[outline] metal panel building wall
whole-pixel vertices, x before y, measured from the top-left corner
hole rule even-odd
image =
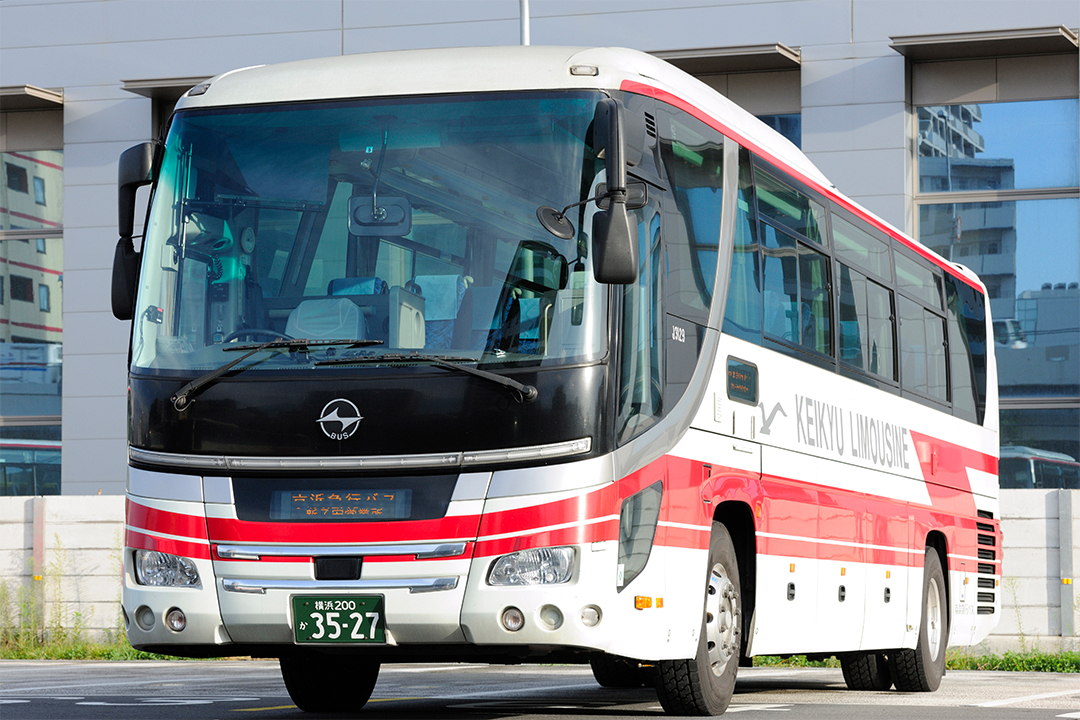
[[[340,54],[396,49],[519,43],[519,3],[512,0],[397,0],[288,0],[209,3],[192,0],[63,0],[6,0],[0,6],[0,87],[32,86],[63,90],[64,254],[63,494],[122,494],[126,477],[125,422],[128,324],[113,320],[108,305],[111,257],[116,238],[116,160],[122,149],[157,135],[156,123],[180,79],[207,77],[238,67]],[[685,0],[673,8],[664,0],[615,3],[602,0],[532,0],[531,44],[626,46],[662,54],[780,44],[800,50],[798,103],[802,114],[802,147],[843,192],[913,235],[918,229],[911,61],[894,48],[892,38],[937,34],[997,32],[1036,27],[1080,27],[1080,6],[1073,0],[1035,0],[1023,4],[988,0],[820,0],[786,1]],[[735,72],[727,81],[752,103],[755,79],[749,72]],[[763,91],[775,106],[777,85],[762,77]],[[1077,97],[1076,55],[1071,77],[1072,97]],[[14,109],[10,100],[0,100],[0,114]],[[1065,421],[1076,423],[1075,397]]]

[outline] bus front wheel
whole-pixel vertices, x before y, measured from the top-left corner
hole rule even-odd
[[[893,681],[897,690],[908,692],[929,692],[937,689],[945,671],[945,659],[948,636],[948,610],[944,575],[938,553],[928,546],[925,557],[921,623],[916,649],[897,649],[889,654],[890,666]]]
[[[281,674],[291,699],[300,710],[307,712],[343,712],[360,710],[370,698],[378,677],[380,666],[378,662],[341,655],[327,655],[316,653],[304,653],[279,657]]]
[[[729,532],[723,524],[713,521],[710,543],[703,621],[696,655],[693,659],[659,661],[656,677],[657,693],[662,706],[668,714],[709,716],[722,714],[727,708],[733,693],[740,654],[742,618],[742,604],[737,556]]]

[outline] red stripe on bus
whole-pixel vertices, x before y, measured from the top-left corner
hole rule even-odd
[[[163,538],[139,532],[129,528],[125,534],[125,545],[129,548],[156,551],[191,558],[209,560],[211,556],[209,545],[201,543],[191,542],[168,538]]]
[[[202,516],[191,515],[155,509],[138,503],[128,499],[126,511],[127,523],[131,527],[167,534],[199,539],[207,539],[206,521]]]
[[[215,542],[266,544],[297,543],[310,544],[352,542],[360,543],[371,542],[418,542],[467,538],[475,538],[480,516],[470,515],[429,520],[377,522],[331,522],[327,523],[307,522],[261,522],[207,517],[209,536]]]

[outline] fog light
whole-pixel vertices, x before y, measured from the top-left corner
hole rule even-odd
[[[152,610],[148,606],[142,605],[135,612],[135,621],[137,626],[144,631],[148,632],[153,629],[155,622],[155,616]]]
[[[563,616],[560,610],[556,607],[552,605],[545,605],[540,610],[539,616],[541,621],[548,629],[553,630],[558,629],[563,624]]]
[[[165,621],[168,628],[175,632],[182,632],[186,627],[186,617],[183,611],[174,607],[168,611],[165,617]]]
[[[510,632],[516,632],[522,629],[525,623],[525,619],[523,614],[517,607],[508,607],[502,612],[501,620],[503,627]]]
[[[583,608],[580,615],[582,624],[591,628],[597,626],[601,620],[602,614],[598,607],[589,605]]]

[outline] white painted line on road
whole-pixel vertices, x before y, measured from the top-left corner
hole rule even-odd
[[[1057,718],[1061,718],[1076,719],[1080,718],[1080,712],[1064,714],[1056,716]]]
[[[993,701],[977,704],[976,707],[995,707],[1009,705],[1032,700],[1039,700],[1066,696],[1076,694],[1080,694],[1080,687],[1072,690],[1013,698]]]
[[[154,680],[136,681],[98,682],[62,685],[55,685],[35,687],[19,687],[0,689],[0,693],[19,695],[25,693],[66,688],[78,688],[135,685],[162,684],[167,681],[159,678]],[[184,677],[182,681],[187,682],[216,680],[220,681],[220,676],[197,676],[195,677]]]
[[[768,705],[763,704],[759,705],[729,705],[725,713],[735,713],[749,711],[765,711],[786,712],[791,710],[793,706],[789,705]]]

